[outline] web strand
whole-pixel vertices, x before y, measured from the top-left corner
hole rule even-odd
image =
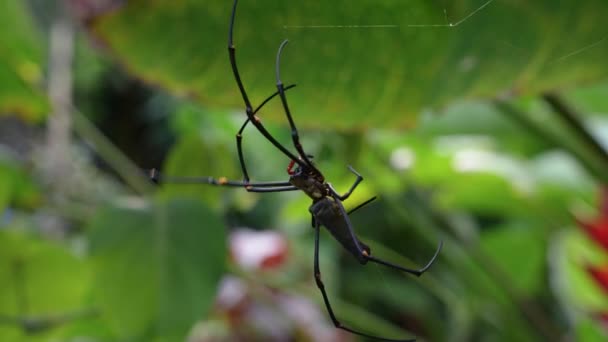
[[[358,29],[391,28],[398,28],[400,25],[390,24],[356,25],[358,24],[330,25],[284,25],[282,29]],[[444,7],[444,15],[446,23],[444,24],[408,24],[407,27],[456,27],[466,21],[491,4],[495,0],[488,0],[480,6],[458,21],[454,23],[448,21],[447,11]]]
[[[549,64],[559,63],[565,59],[572,57],[572,56],[580,54],[601,44],[604,42],[608,39],[608,35],[607,35],[595,42],[578,49],[574,51],[557,58],[550,62]]]
[[[469,19],[475,15],[493,2],[495,0],[489,0],[463,18],[458,21],[454,23],[448,22],[448,18],[446,9],[444,7],[444,13],[445,19],[447,23],[445,24],[410,24],[406,27],[456,27]]]
[[[349,29],[353,28],[357,29],[362,28],[395,28],[399,27],[398,25],[386,24],[381,24],[377,25],[284,25],[283,28],[286,29]]]

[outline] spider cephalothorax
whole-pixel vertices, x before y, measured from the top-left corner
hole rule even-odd
[[[287,172],[290,176],[289,181],[290,183],[307,194],[312,199],[316,201],[322,198],[330,195],[330,191],[324,180],[324,177],[314,168],[309,168],[305,163],[304,165],[296,164],[296,160],[291,160],[287,168]],[[312,156],[308,156],[310,161],[311,157]]]

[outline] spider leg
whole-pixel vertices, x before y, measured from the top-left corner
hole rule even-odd
[[[440,241],[438,246],[433,256],[425,266],[419,269],[412,269],[406,268],[401,266],[375,257],[371,255],[367,255],[366,257],[369,261],[384,265],[389,267],[418,276],[422,275],[422,274],[428,270],[435,261],[438,255],[441,250],[443,245],[443,241]]]
[[[373,196],[373,197],[360,204],[355,207],[351,209],[347,212],[347,215],[350,215],[357,210],[372,202],[377,199],[377,196]]]
[[[248,117],[239,130],[236,136],[237,144],[237,150],[241,167],[244,177],[244,181],[231,181],[224,178],[216,179],[212,177],[169,177],[163,176],[161,180],[165,183],[198,184],[207,184],[219,186],[239,187],[243,187],[249,192],[270,192],[291,191],[298,190],[287,181],[269,182],[263,182],[251,183],[246,167],[242,150],[242,133],[250,120]],[[160,180],[161,176],[157,169],[151,169],[148,177],[157,184]],[[280,93],[275,92],[264,100],[254,111],[254,115],[267,103]],[[293,84],[284,89],[287,90],[297,86]]]
[[[276,61],[276,74],[277,88],[280,95],[284,110],[290,125],[292,139],[294,146],[300,155],[303,161],[318,174],[321,174],[312,163],[309,159],[307,155],[304,151],[302,146],[299,140],[299,135],[289,108],[285,93],[286,88],[284,86],[280,78],[280,59],[282,51],[285,46],[288,42],[288,40],[284,40],[279,47],[277,54]]]
[[[242,149],[242,134],[247,125],[251,119],[247,118],[239,130],[236,136],[237,151],[241,168],[242,169],[243,177],[245,182],[249,182],[250,180],[248,172],[245,164],[244,157]],[[263,101],[253,112],[254,115],[268,102],[277,95],[279,94],[277,91]],[[285,87],[285,91],[292,88],[297,85],[293,84]]]
[[[342,201],[346,200],[352,193],[359,184],[363,179],[363,178],[352,166],[348,165],[348,169],[353,173],[355,174],[357,178],[348,191],[342,195],[339,195],[335,189],[328,183],[330,189],[334,197]],[[366,202],[362,205],[367,204]]]
[[[336,328],[344,330],[356,335],[368,338],[385,341],[406,342],[414,342],[416,339],[389,339],[367,334],[353,329],[342,324],[337,318],[333,311],[323,282],[322,282],[319,264],[319,246],[320,226],[317,219],[316,221],[313,217],[315,233],[314,258],[314,272],[315,282],[321,293],[328,313],[332,321]]]
[[[359,184],[363,179],[363,177],[350,165],[348,165],[348,168],[352,173],[356,175],[356,179],[355,181],[349,190],[344,194],[340,196],[339,197],[341,201],[343,201],[347,199]]]
[[[298,189],[287,181],[255,182],[237,181],[229,180],[223,177],[219,178],[207,177],[183,177],[167,176],[161,175],[159,171],[155,169],[149,170],[149,178],[155,183],[189,184],[204,184],[217,186],[236,187],[244,188],[248,191],[253,192],[271,192],[294,191]]]
[[[365,260],[384,265],[388,267],[392,268],[408,273],[419,276],[428,270],[435,261],[438,255],[441,250],[443,245],[443,241],[440,241],[435,253],[428,263],[423,267],[419,269],[412,269],[401,266],[378,258],[371,255],[371,251],[369,252],[363,249],[359,243],[347,213],[340,201],[338,207],[343,217],[349,233],[359,254],[359,257],[363,257]],[[372,200],[370,200],[359,206],[360,207]]]
[[[255,115],[250,101],[246,92],[239,73],[236,61],[235,47],[233,43],[233,31],[238,0],[234,0],[233,7],[230,21],[228,43],[228,49],[230,62],[234,77],[244,102],[246,107],[246,112],[247,118],[268,141],[290,159],[302,166],[307,166],[307,164],[300,160],[291,152],[277,141],[266,129],[261,122],[261,120]]]

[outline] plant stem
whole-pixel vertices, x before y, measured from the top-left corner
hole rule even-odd
[[[598,168],[591,163],[574,148],[568,144],[565,143],[554,135],[541,128],[526,116],[527,115],[506,101],[504,100],[496,100],[494,103],[497,108],[506,116],[517,122],[519,124],[533,135],[540,137],[545,141],[558,148],[560,148],[566,151],[578,161],[590,175],[597,179],[602,179],[607,178],[598,169]]]
[[[592,136],[579,119],[580,115],[570,106],[565,101],[565,100],[555,93],[546,93],[541,96],[548,105],[552,108],[554,113],[558,115],[573,131],[575,135],[579,138],[590,148],[593,153],[601,162],[604,170],[608,170],[608,154],[604,148],[600,144],[595,137]]]
[[[152,188],[147,180],[143,177],[140,169],[127,157],[107,138],[80,112],[75,107],[72,111],[73,115],[74,130],[84,139],[89,141],[95,147],[95,151],[112,167],[131,188],[140,194],[147,194],[151,192]]]

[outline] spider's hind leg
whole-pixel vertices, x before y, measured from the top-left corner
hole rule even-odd
[[[433,256],[425,266],[419,269],[414,269],[406,268],[402,266],[389,262],[373,256],[371,254],[364,253],[364,254],[368,261],[369,261],[384,265],[389,267],[395,269],[408,273],[418,276],[422,275],[425,272],[430,268],[435,261],[438,255],[441,250],[443,245],[443,241],[440,242]]]
[[[315,232],[314,259],[314,272],[315,282],[321,293],[329,316],[336,328],[344,330],[356,335],[377,340],[393,342],[415,342],[415,339],[389,339],[367,334],[353,329],[342,324],[336,316],[330,303],[329,298],[326,292],[324,284],[321,278],[321,273],[319,263],[319,244],[320,226],[318,220],[312,219],[316,222],[314,226]]]
[[[408,273],[419,276],[428,270],[435,261],[443,245],[443,241],[440,242],[433,256],[425,266],[419,269],[410,269],[382,259],[372,256],[370,248],[363,248],[355,233],[347,213],[343,206],[339,205],[338,207],[342,215],[345,219],[344,222],[350,238],[353,242],[354,248],[356,251],[348,249],[351,253],[355,253],[355,257],[362,263],[365,263],[369,261],[387,266],[388,267]],[[368,203],[372,201],[369,200],[355,208],[355,210]]]

